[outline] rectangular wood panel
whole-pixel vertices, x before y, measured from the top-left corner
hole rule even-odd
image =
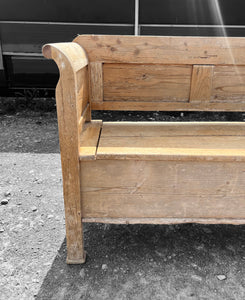
[[[88,162],[81,162],[81,193],[83,217],[88,218],[99,217],[110,218],[205,218],[232,218],[234,219],[245,218],[245,188],[244,184],[245,178],[245,163],[215,162],[192,162],[156,161],[145,161],[133,160],[129,161],[111,160],[97,160]]]
[[[91,101],[99,102],[103,101],[103,74],[102,63],[98,62],[93,62],[89,64],[90,72],[90,97]]]
[[[245,66],[216,66],[214,69],[213,83],[212,98],[212,102],[229,102],[238,103],[245,102]]]
[[[104,84],[104,101],[154,101],[177,102],[187,102],[189,97],[189,92],[191,76],[191,66],[178,66],[158,65],[136,64],[103,64]]]
[[[199,102],[204,101],[209,102],[211,97],[212,89],[213,72],[214,66],[206,65],[194,65],[193,67],[191,85],[190,98],[190,102]]]

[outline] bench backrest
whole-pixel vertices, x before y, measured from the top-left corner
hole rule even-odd
[[[156,111],[173,110],[240,111],[245,111],[245,38],[205,37],[163,37],[141,36],[124,36],[80,35],[74,41],[83,47],[88,55],[90,80],[90,99],[94,110],[143,110]]]

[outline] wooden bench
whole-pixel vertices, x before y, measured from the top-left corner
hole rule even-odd
[[[66,223],[67,251],[67,264],[85,263],[82,226],[84,222],[120,223],[133,224],[137,223],[166,224],[194,222],[201,223],[214,223],[245,224],[245,122],[106,122],[91,120],[91,110],[181,111],[245,111],[245,38],[186,37],[114,36],[80,35],[73,42],[44,45],[43,52],[45,57],[54,59],[60,71],[60,77],[56,90],[56,95],[62,168]]]

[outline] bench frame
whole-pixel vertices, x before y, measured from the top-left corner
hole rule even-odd
[[[102,121],[91,121],[91,110],[111,110],[212,111],[243,111],[245,107],[245,91],[244,87],[245,71],[245,38],[165,37],[103,36],[85,35],[77,37],[73,42],[50,44],[43,46],[44,56],[55,61],[59,69],[60,77],[56,89],[56,95],[63,182],[63,189],[65,209],[67,248],[67,264],[78,264],[86,262],[83,241],[83,222],[168,224],[192,222],[219,224],[245,224],[245,206],[244,201],[245,189],[241,185],[245,172],[245,150],[241,148],[238,152],[233,149],[222,154],[183,154],[173,155],[167,154],[126,156],[122,155],[95,157],[101,132]],[[135,176],[131,176],[137,189],[143,184],[138,177],[138,171],[149,173],[147,178],[157,178],[155,173],[150,174],[151,170],[159,168],[158,173],[167,168],[174,177],[171,170],[185,168],[188,183],[195,177],[200,176],[206,181],[212,172],[216,174],[217,180],[212,181],[212,193],[220,196],[214,205],[208,201],[208,193],[201,190],[199,200],[183,200],[182,210],[178,213],[180,203],[178,199],[169,206],[162,200],[167,189],[151,202],[149,197],[143,194],[143,209],[136,213],[140,204],[132,205],[123,198],[115,204],[116,188],[107,203],[102,198],[104,193],[100,191],[90,196],[89,189],[95,189],[95,186],[88,186],[92,178],[103,177],[105,172],[115,171],[115,167],[120,168],[123,178],[127,179],[127,173],[131,168],[136,166]],[[155,69],[162,76],[166,76],[164,69],[157,65],[165,65],[170,75],[173,68],[183,77],[190,72],[190,88],[187,99],[183,101],[179,98],[186,91],[182,81],[177,85],[176,98],[172,95],[175,87],[168,93],[167,99],[147,99],[144,88],[147,84],[145,79],[148,75],[143,74],[141,64],[147,64],[150,81]],[[128,100],[132,93],[130,85],[134,79],[131,77],[123,97],[119,80],[109,74],[126,73],[127,68],[141,76],[139,81],[144,91],[137,90],[139,99]],[[105,66],[102,64],[108,64],[107,76],[108,82],[116,85],[114,91],[107,82],[107,90],[103,90]],[[234,203],[227,208],[228,200],[237,189],[240,193],[234,196]],[[220,181],[233,182],[233,189],[225,189]],[[213,86],[222,80],[222,90],[216,89],[217,93],[213,96]],[[97,184],[106,184],[114,178],[110,176],[103,181],[97,180]],[[182,181],[183,195],[191,190],[191,183],[185,188]],[[235,75],[239,85],[228,85]],[[207,177],[201,175],[203,166],[208,172]],[[163,176],[159,184],[168,180],[168,176]],[[166,213],[158,214],[159,208],[166,209]],[[234,126],[243,126],[242,123],[234,123]],[[169,198],[174,195],[170,188]],[[161,85],[156,83],[162,94]],[[215,204],[219,210],[215,214]],[[205,202],[201,201],[202,192]],[[227,85],[229,91],[225,95]],[[224,202],[220,190],[223,191]],[[128,190],[128,194],[135,192]],[[185,214],[183,209],[188,209]],[[227,122],[223,126],[229,126]],[[155,204],[156,210],[152,209]],[[145,189],[151,187],[146,185]]]

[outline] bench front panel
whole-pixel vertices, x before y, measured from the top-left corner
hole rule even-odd
[[[151,161],[129,160],[94,160],[94,161],[81,161],[81,195],[83,218],[112,218],[147,218],[206,219],[210,218],[215,219],[245,219],[245,162],[200,162],[188,161],[184,162],[174,161]]]

